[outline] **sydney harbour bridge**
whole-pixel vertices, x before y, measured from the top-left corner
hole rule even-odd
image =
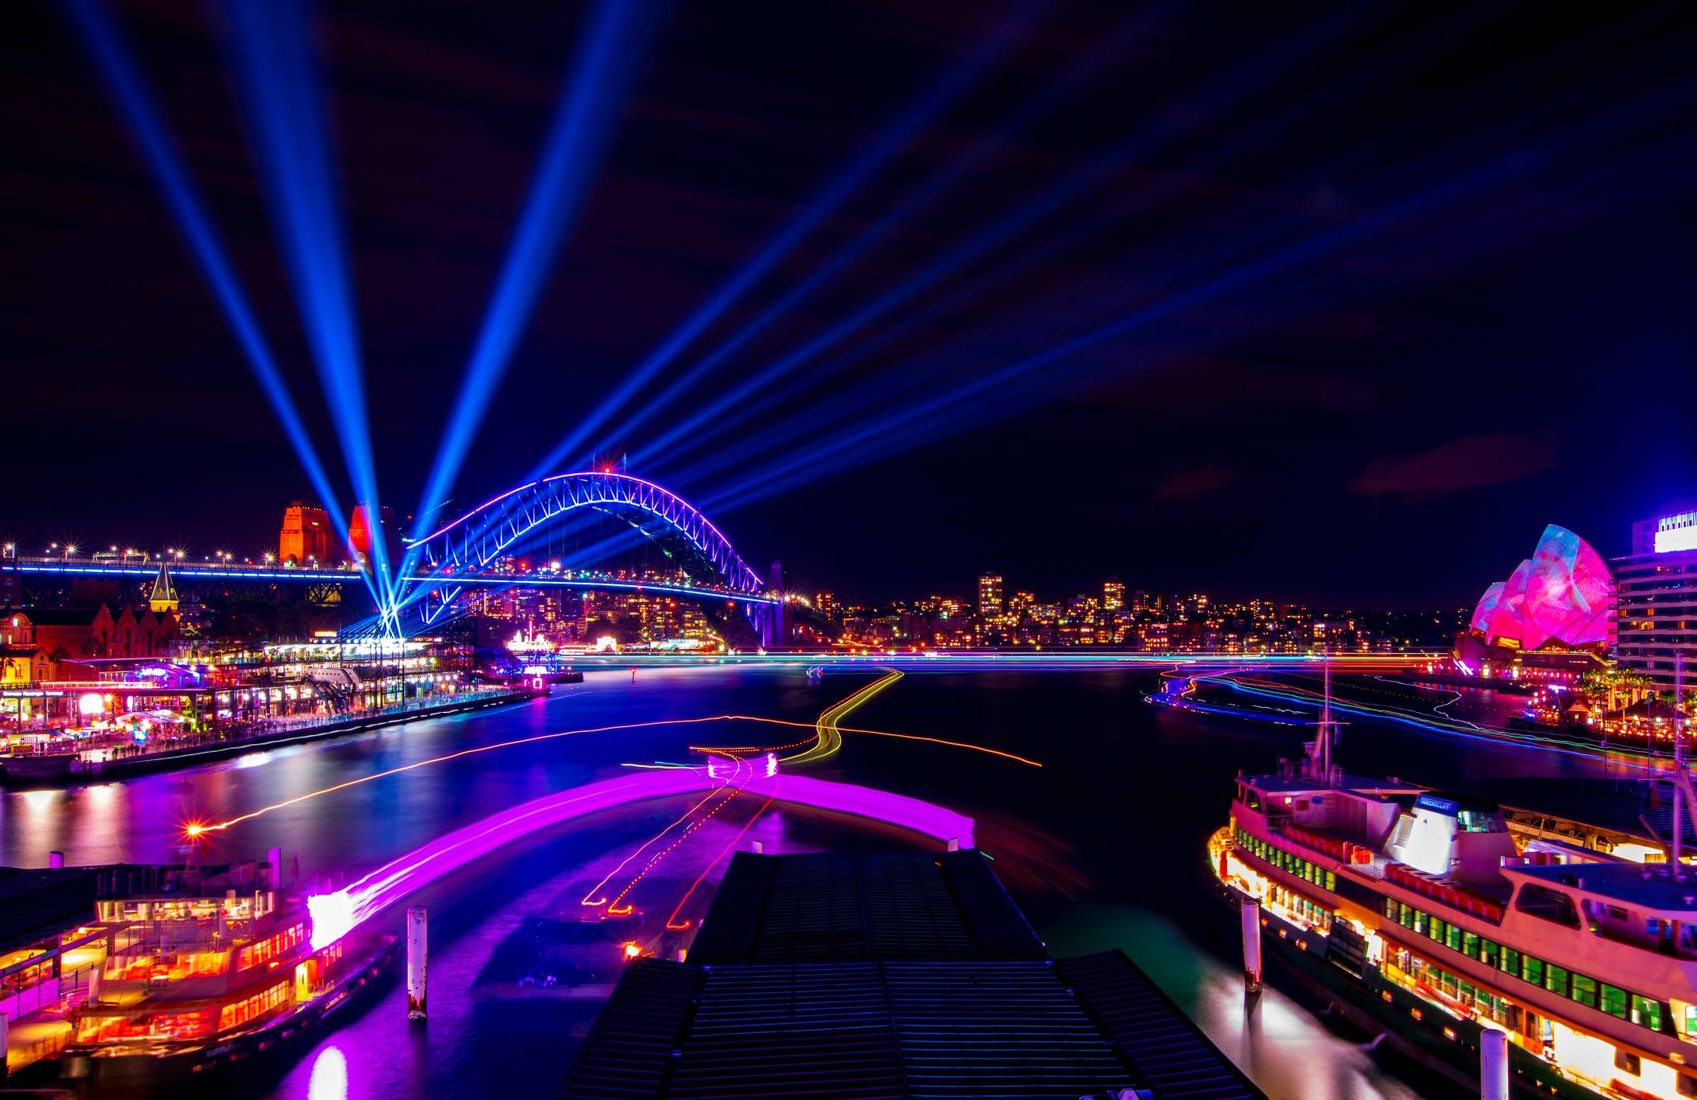
[[[364,588],[375,595],[376,612],[343,632],[352,636],[412,636],[432,631],[476,608],[476,593],[524,587],[659,593],[733,605],[746,615],[764,647],[783,644],[785,629],[781,571],[775,562],[765,576],[742,558],[722,531],[696,507],[660,484],[612,470],[586,470],[544,477],[511,488],[419,538],[405,540],[393,577],[372,577],[369,566],[332,568],[316,564],[151,560],[140,553],[97,559],[68,552],[34,555],[11,552],[0,560],[0,583],[15,588],[80,581],[158,582],[167,574],[172,585],[254,589],[280,585],[311,586],[324,592]],[[619,520],[624,538],[606,539],[588,551],[604,556],[630,542],[647,542],[659,548],[673,567],[662,581],[637,578],[586,568],[562,569],[557,562],[533,563],[526,557],[547,535],[583,509]]]

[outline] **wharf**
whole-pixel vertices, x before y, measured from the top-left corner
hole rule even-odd
[[[445,716],[549,696],[549,687],[526,686],[509,690],[481,693],[473,697],[430,706],[355,715],[306,727],[265,731],[254,735],[100,761],[87,761],[74,754],[0,757],[0,788],[70,787],[111,781],[154,772],[195,766],[257,750],[369,730],[421,719]]]

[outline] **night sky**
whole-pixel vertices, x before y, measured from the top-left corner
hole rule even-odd
[[[456,505],[514,485],[652,350],[945,80],[953,95],[644,392],[650,398],[850,247],[852,260],[638,428],[601,439],[644,475],[704,502],[750,562],[783,558],[797,584],[868,598],[966,592],[980,569],[1053,596],[1116,574],[1132,586],[1390,607],[1463,606],[1530,552],[1544,523],[1569,525],[1608,555],[1625,552],[1631,521],[1697,498],[1697,68],[1697,29],[1681,4],[1444,7],[786,2],[678,3],[656,11],[626,96],[612,95],[609,137],[455,486]],[[10,9],[1,47],[0,324],[6,452],[0,532],[29,546],[65,539],[259,551],[273,540],[283,505],[311,490],[72,23],[56,4]],[[377,470],[386,504],[414,511],[590,10],[565,4],[324,3],[311,14],[354,283]],[[219,7],[150,1],[107,6],[154,92],[329,466],[343,471],[266,201]],[[951,256],[955,264],[785,375],[780,397],[748,419],[717,418],[690,453],[648,446],[697,410]],[[756,494],[738,490],[840,438]]]

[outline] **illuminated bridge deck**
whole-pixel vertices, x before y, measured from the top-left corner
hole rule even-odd
[[[559,1094],[565,1098],[725,1098],[755,1095],[860,1098],[1108,1097],[1127,1087],[1144,1089],[1157,1098],[1256,1098],[1262,1095],[1122,953],[1118,952],[1053,961],[979,854],[736,856],[686,964],[644,958],[630,966],[596,1024]]]

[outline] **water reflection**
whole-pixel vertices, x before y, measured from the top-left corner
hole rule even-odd
[[[346,1057],[338,1046],[330,1045],[321,1049],[312,1060],[306,1100],[348,1100],[348,1069]]]

